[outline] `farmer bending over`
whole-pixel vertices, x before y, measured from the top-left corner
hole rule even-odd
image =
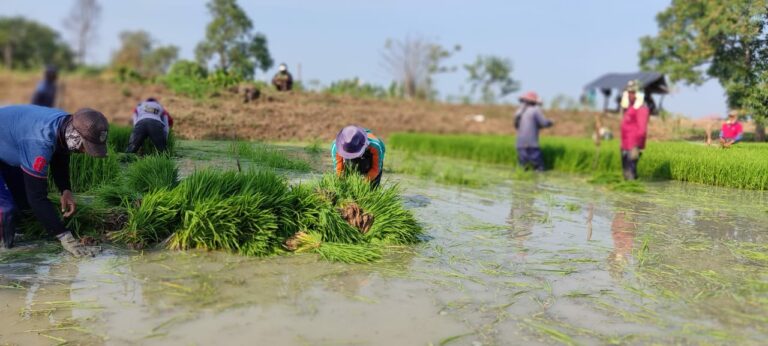
[[[335,167],[337,175],[341,176],[347,171],[352,171],[360,173],[370,181],[373,189],[379,186],[382,174],[385,151],[384,143],[373,134],[370,130],[355,126],[346,126],[337,134],[336,139],[332,144],[331,151],[331,156],[335,163]]]
[[[546,128],[553,125],[552,121],[544,117],[539,106],[541,102],[538,96],[535,92],[528,92],[519,99],[521,104],[515,116],[515,127],[517,131],[516,145],[519,165],[527,169],[530,165],[537,171],[544,171],[544,163],[539,144],[539,132],[541,128]]]
[[[134,109],[133,116],[133,128],[126,153],[136,153],[142,146],[144,141],[148,137],[160,153],[167,151],[167,139],[170,129],[173,125],[173,120],[165,108],[154,98],[148,98]]]
[[[44,79],[38,85],[31,99],[31,104],[47,107],[54,107],[56,96],[57,88],[56,84],[58,76],[56,66],[50,65],[46,67],[44,74]]]
[[[738,114],[735,110],[731,110],[728,114],[728,118],[722,125],[720,135],[720,143],[722,147],[727,148],[741,140],[743,135],[743,129],[741,124],[738,120]]]
[[[94,250],[85,247],[79,243],[65,226],[48,198],[48,167],[52,168],[51,175],[55,184],[61,193],[60,202],[62,214],[65,218],[73,215],[76,210],[76,204],[71,191],[69,167],[69,152],[84,152],[95,157],[105,157],[107,153],[106,143],[108,131],[108,120],[98,111],[91,109],[82,109],[71,115],[62,110],[30,105],[0,107],[0,181],[0,247],[9,248],[13,246],[15,232],[14,223],[14,214],[17,209],[31,209],[38,220],[50,234],[57,237],[67,251],[77,257],[95,255]]]
[[[633,180],[637,179],[637,166],[642,150],[644,149],[647,135],[647,126],[649,118],[649,110],[644,101],[643,93],[639,91],[638,82],[630,80],[622,97],[621,106],[624,110],[624,114],[621,124],[621,151],[623,175],[626,180]]]

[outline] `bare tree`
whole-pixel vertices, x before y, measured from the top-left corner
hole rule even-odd
[[[451,51],[438,44],[423,38],[414,38],[408,37],[404,40],[398,40],[388,39],[385,44],[385,49],[382,53],[382,66],[391,73],[402,89],[405,97],[425,99],[432,97],[434,92],[432,76],[437,73],[454,71],[456,67],[446,67],[441,64],[454,53],[462,48],[456,44]]]
[[[78,63],[83,64],[85,63],[86,54],[89,46],[96,38],[98,22],[101,14],[101,6],[97,0],[75,0],[69,16],[64,22],[64,27],[72,33],[74,44],[76,48],[76,54]]]

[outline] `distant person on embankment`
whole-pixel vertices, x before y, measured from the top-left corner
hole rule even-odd
[[[0,179],[0,248],[9,248],[13,246],[15,233],[14,214],[17,210],[31,209],[36,218],[51,235],[59,239],[64,249],[77,257],[94,255],[95,251],[82,245],[65,226],[48,197],[49,165],[53,182],[61,193],[60,206],[64,218],[72,216],[76,210],[76,204],[71,191],[69,164],[69,153],[74,152],[83,152],[95,157],[105,157],[107,153],[108,122],[104,115],[93,109],[81,109],[71,115],[63,110],[32,105],[19,105],[0,108]]]
[[[624,111],[623,118],[621,124],[621,152],[623,175],[626,180],[633,180],[637,179],[637,165],[642,151],[645,147],[647,132],[647,126],[649,118],[649,110],[644,101],[644,94],[640,92],[636,81],[630,81],[627,86],[622,96],[621,106]]]
[[[279,69],[278,73],[274,76],[271,83],[275,86],[278,91],[288,91],[292,90],[293,83],[293,79],[292,75],[288,72],[286,64],[279,64]]]
[[[55,66],[49,65],[45,68],[44,78],[37,86],[31,100],[31,104],[46,107],[54,107],[56,99],[57,88],[56,84],[58,77],[58,72]]]
[[[385,144],[369,130],[358,126],[351,125],[345,127],[337,134],[336,139],[332,144],[331,149],[331,154],[337,175],[341,176],[349,172],[356,172],[367,178],[373,188],[377,188],[380,183],[383,170],[383,165],[385,153]]]
[[[142,146],[145,141],[148,137],[160,153],[167,151],[167,140],[170,130],[173,125],[173,120],[165,108],[154,98],[148,98],[137,106],[134,110],[132,119],[133,123],[133,128],[126,153],[136,153]]]
[[[544,162],[539,143],[539,133],[540,129],[553,126],[553,121],[545,118],[540,107],[541,101],[536,93],[531,91],[526,93],[519,99],[521,104],[515,116],[515,127],[517,131],[516,144],[519,166],[525,168],[532,167],[537,171],[544,171]]]
[[[731,110],[728,114],[728,119],[722,124],[719,138],[721,146],[725,148],[728,148],[734,144],[742,140],[743,132],[743,128],[741,124],[738,120],[738,114],[735,110]]]

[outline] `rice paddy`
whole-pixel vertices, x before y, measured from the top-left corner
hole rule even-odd
[[[231,343],[250,343],[256,338],[265,344],[431,344],[435,345],[574,344],[761,344],[768,334],[768,270],[767,200],[765,193],[649,179],[627,188],[616,171],[582,177],[554,172],[540,174],[510,169],[510,164],[484,165],[472,157],[438,159],[424,152],[392,151],[382,187],[372,191],[366,181],[263,165],[242,154],[240,170],[231,156],[225,162],[216,157],[232,152],[232,143],[177,143],[177,157],[149,155],[119,163],[115,179],[79,194],[79,232],[108,229],[104,255],[79,262],[60,255],[60,248],[48,242],[25,244],[26,248],[0,254],[0,298],[9,305],[0,307],[0,323],[13,327],[0,330],[0,343],[83,343],[166,344],[217,343],[210,330],[228,330]],[[272,152],[300,161],[311,150],[274,145]],[[190,165],[188,153],[197,157]]]
[[[763,159],[768,152],[768,148],[758,143],[742,143],[729,149],[722,149],[716,146],[709,147],[698,143],[676,142],[649,142],[641,157],[638,169],[639,177],[648,180],[673,180],[745,189],[764,190],[768,189],[768,161]],[[444,135],[405,133],[399,133],[391,136],[388,142],[395,149],[420,154],[463,159],[477,162],[515,166],[517,162],[514,137],[509,136],[475,135]],[[590,139],[542,137],[541,148],[547,169],[570,173],[581,173],[585,174],[621,172],[621,161],[618,140],[604,142],[598,150]]]

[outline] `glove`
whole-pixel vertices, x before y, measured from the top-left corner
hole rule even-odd
[[[633,147],[629,152],[629,158],[632,160],[636,160],[638,159],[640,154],[640,150],[636,147]]]
[[[58,236],[58,237],[64,249],[76,257],[92,257],[96,255],[100,250],[99,248],[87,247],[83,245],[69,232],[66,232]]]

